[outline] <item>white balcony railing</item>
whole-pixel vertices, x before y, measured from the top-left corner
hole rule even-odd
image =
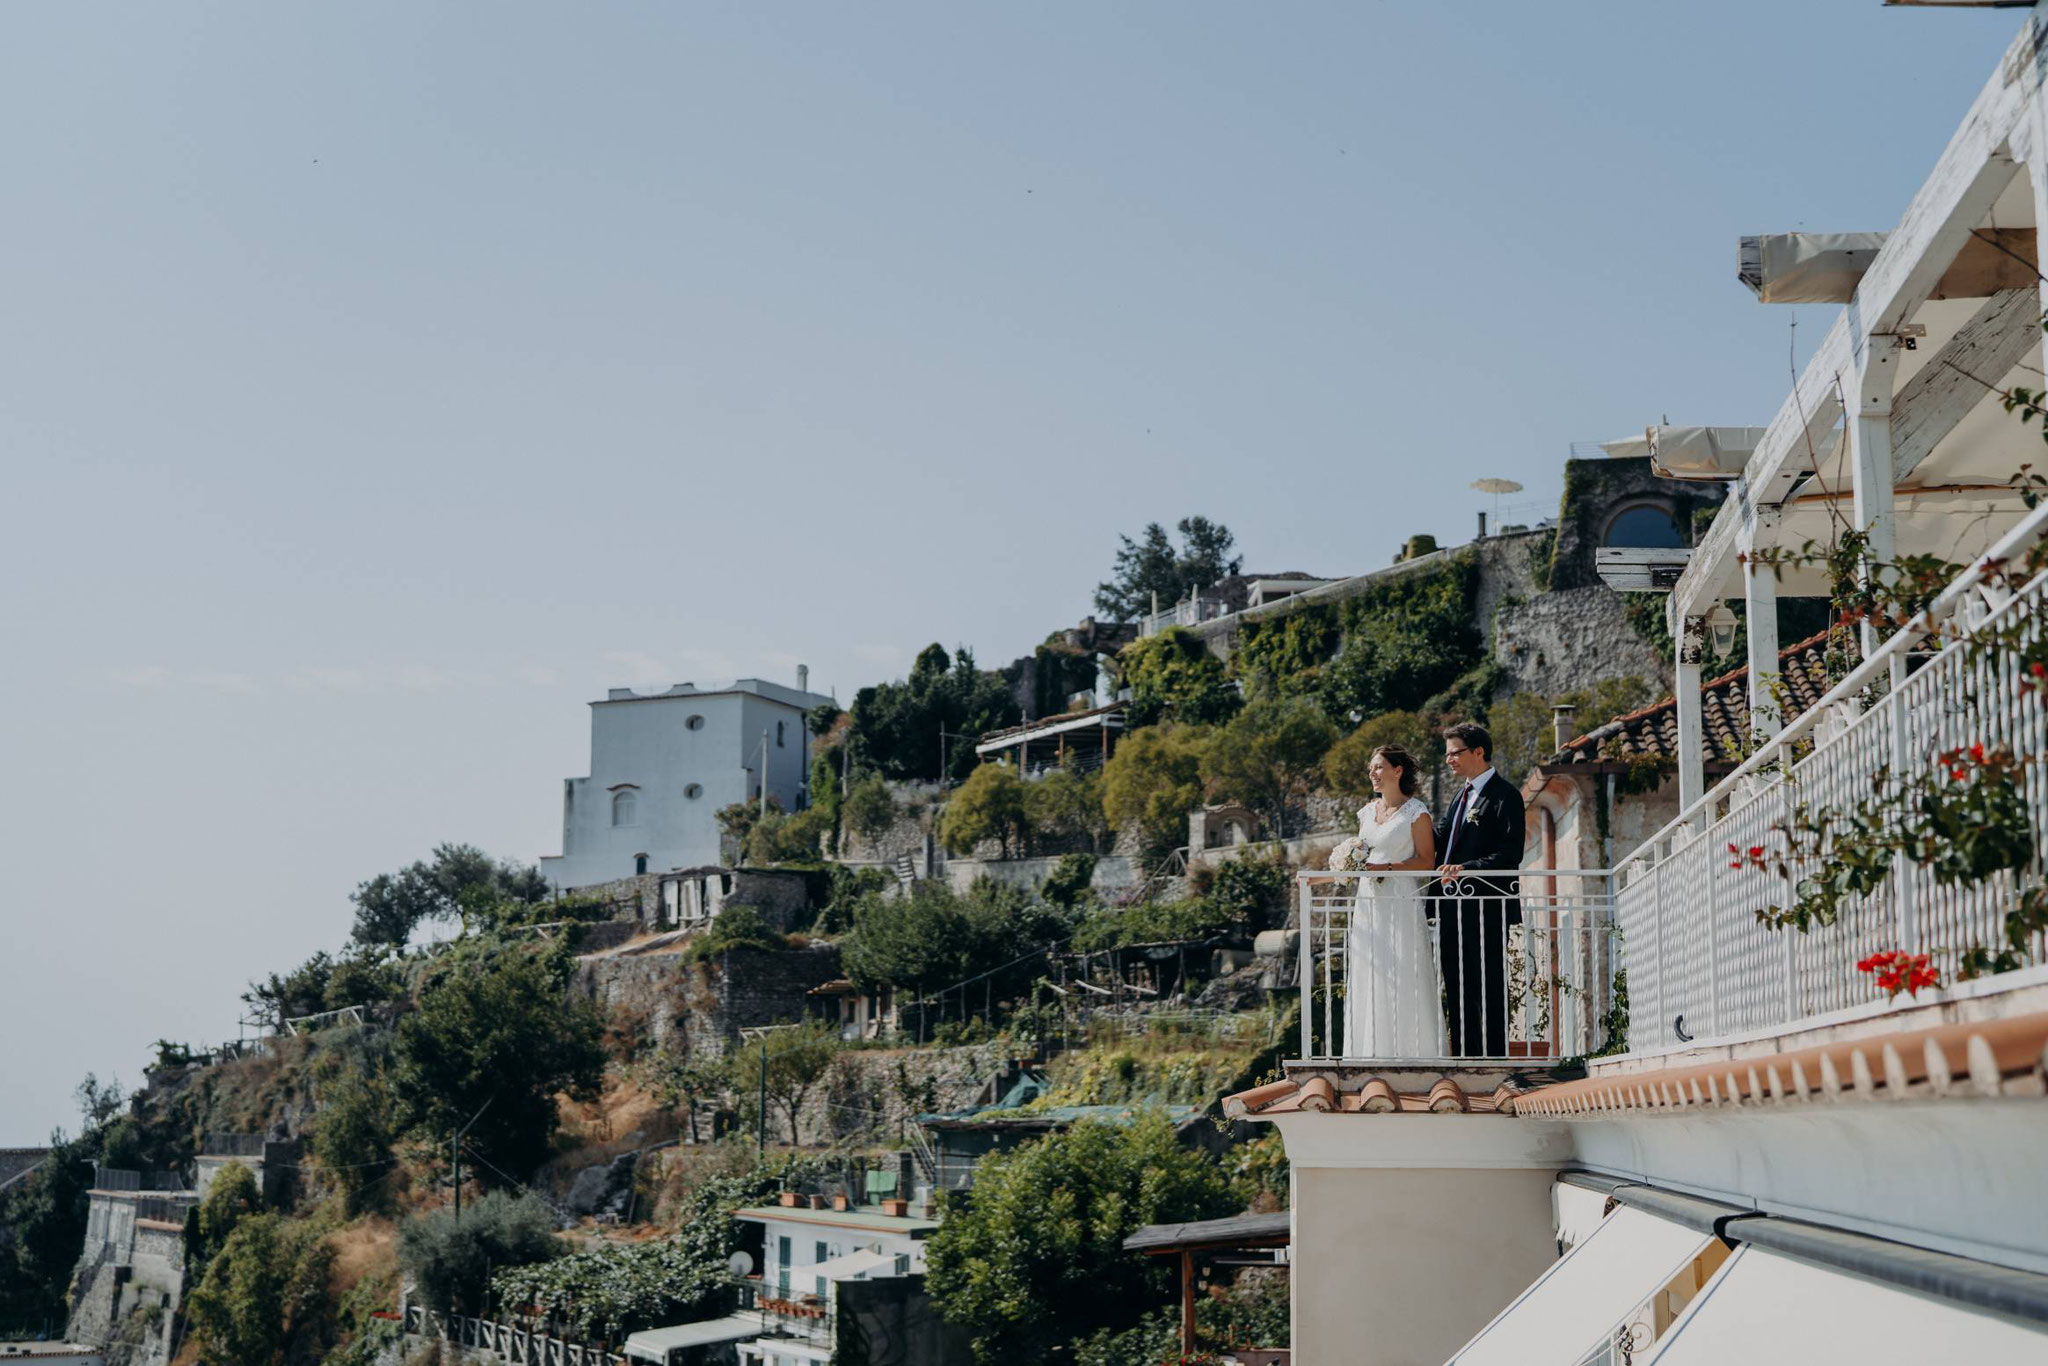
[[[1205,597],[1198,593],[1173,606],[1145,616],[1140,621],[1140,636],[1148,637],[1173,627],[1191,627],[1229,615],[1231,609],[1227,600],[1214,597]]]
[[[1300,873],[1301,1059],[1439,1067],[1450,1065],[1531,1066],[1595,1053],[1605,1046],[1616,959],[1610,877],[1604,870],[1524,870],[1472,876],[1441,886],[1432,873]],[[1377,878],[1376,895],[1360,898],[1360,879]]]
[[[1936,998],[1955,984],[1968,949],[2005,949],[2005,917],[2024,881],[2038,880],[2048,842],[2048,770],[2048,702],[2024,662],[2041,640],[2045,574],[2012,592],[2001,569],[2042,537],[2045,506],[1880,647],[1827,695],[1622,863],[1617,905],[1631,1006],[1629,1049],[1640,1053],[1743,1038]],[[1944,885],[1927,866],[1899,854],[1873,891],[1845,898],[1832,925],[1772,928],[1758,913],[1794,902],[1798,882],[1830,865],[1826,848],[1815,848],[1816,812],[1850,813],[1884,782],[1940,773],[1936,755],[1976,745],[2008,748],[2025,762],[2023,790],[2034,847],[2029,869]],[[1942,987],[1893,1001],[1858,961],[1888,950],[1929,955]],[[2025,958],[2039,965],[2045,948],[2037,934]]]

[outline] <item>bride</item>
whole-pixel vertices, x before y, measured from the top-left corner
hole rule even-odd
[[[1359,834],[1348,866],[1363,868],[1346,943],[1345,1058],[1430,1058],[1444,1056],[1447,1045],[1436,954],[1426,917],[1422,878],[1372,876],[1379,873],[1430,870],[1437,860],[1431,818],[1425,805],[1415,797],[1418,765],[1400,745],[1385,745],[1374,751],[1367,770],[1377,798],[1359,811]]]

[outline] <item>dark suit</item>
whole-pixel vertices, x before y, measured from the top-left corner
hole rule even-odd
[[[1439,863],[1460,865],[1466,872],[1450,883],[1432,886],[1432,907],[1438,924],[1439,950],[1448,1016],[1451,1056],[1504,1057],[1507,1051],[1506,926],[1522,923],[1518,878],[1485,876],[1485,870],[1514,870],[1520,867],[1525,846],[1526,820],[1522,795],[1512,783],[1495,771],[1472,797],[1460,821],[1454,801]]]

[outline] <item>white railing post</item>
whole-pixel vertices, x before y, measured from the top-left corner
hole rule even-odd
[[[1909,773],[1909,714],[1905,701],[1909,657],[1906,648],[1902,645],[1895,649],[1890,662],[1889,691],[1887,703],[1890,732],[1890,763],[1895,780],[1904,781]],[[1911,874],[1913,862],[1902,848],[1894,853],[1892,871],[1894,898],[1895,933],[1898,947],[1908,953],[1917,953],[1919,936]]]
[[[1305,1060],[1316,1056],[1313,1048],[1314,976],[1313,928],[1314,902],[1310,881],[1304,876],[1297,879],[1297,895],[1299,904],[1298,981],[1302,995],[1300,1015],[1301,1057]]]
[[[1651,846],[1651,862],[1647,871],[1653,880],[1653,949],[1650,959],[1655,965],[1655,1010],[1652,1037],[1657,1046],[1667,1042],[1665,1031],[1671,1018],[1667,1005],[1666,983],[1670,973],[1670,965],[1666,949],[1664,905],[1664,860],[1658,844],[1654,841]]]

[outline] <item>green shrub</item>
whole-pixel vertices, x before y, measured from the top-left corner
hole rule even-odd
[[[1056,905],[1071,907],[1092,898],[1091,884],[1097,861],[1093,854],[1070,854],[1062,857],[1041,884],[1040,895],[1047,901]]]
[[[1337,741],[1339,733],[1314,702],[1306,698],[1263,699],[1249,705],[1219,733],[1202,757],[1201,773],[1211,795],[1240,802],[1271,815],[1275,832],[1282,831],[1286,804],[1304,796],[1320,773],[1324,758]]]
[[[1203,804],[1202,765],[1215,739],[1213,730],[1167,723],[1135,731],[1123,740],[1102,772],[1103,813],[1116,831],[1136,830],[1154,852],[1185,844],[1188,812]]]
[[[399,1231],[399,1260],[417,1284],[420,1299],[439,1313],[477,1315],[486,1311],[494,1270],[548,1261],[568,1251],[555,1232],[556,1219],[551,1210],[532,1196],[490,1192],[468,1206],[458,1220],[451,1209],[408,1218]]]
[[[964,784],[949,797],[940,820],[940,836],[949,853],[964,854],[986,840],[998,840],[1006,857],[1014,842],[1021,845],[1027,833],[1024,784],[1013,769],[1003,764],[985,763],[975,769]]]
[[[396,1134],[392,1120],[393,1106],[388,1086],[381,1079],[350,1068],[326,1088],[316,1116],[312,1148],[322,1169],[343,1193],[347,1212],[351,1217],[388,1208],[394,1158],[392,1147]]]
[[[1146,726],[1164,719],[1199,725],[1224,722],[1237,711],[1241,700],[1222,661],[1210,653],[1200,639],[1184,628],[1174,627],[1126,646],[1119,656],[1132,697],[1125,717],[1131,726]]]
[[[517,1178],[545,1159],[558,1122],[557,1093],[593,1097],[606,1059],[601,1046],[603,1020],[591,1001],[564,997],[573,961],[557,949],[525,948],[452,953],[439,960],[420,993],[418,1008],[399,1021],[390,1083],[403,1121],[413,1130],[439,1141],[475,1117],[466,1142],[490,1163],[480,1179],[497,1180],[492,1168]]]
[[[706,961],[733,950],[781,951],[790,947],[789,938],[773,929],[755,906],[744,904],[731,904],[722,907],[710,927],[695,936],[685,954],[690,962]]]
[[[1044,1361],[1060,1347],[1104,1329],[1119,1330],[1134,1325],[1147,1305],[1168,1298],[1172,1277],[1166,1266],[1122,1248],[1123,1240],[1142,1225],[1217,1218],[1236,1209],[1225,1174],[1205,1155],[1180,1146],[1171,1124],[1154,1112],[1124,1127],[1088,1121],[1010,1152],[987,1156],[978,1164],[972,1203],[952,1206],[929,1244],[928,1289],[943,1318],[970,1331],[980,1360]]]

